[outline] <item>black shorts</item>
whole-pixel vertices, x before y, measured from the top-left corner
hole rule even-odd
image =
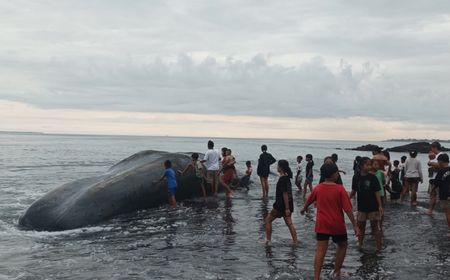
[[[333,242],[336,243],[340,243],[345,242],[349,239],[348,238],[347,234],[341,235],[332,235],[328,234],[316,233],[316,237],[317,241],[328,241],[330,238],[331,237]]]

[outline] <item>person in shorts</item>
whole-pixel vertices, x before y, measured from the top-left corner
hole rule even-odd
[[[358,211],[357,218],[358,224],[361,234],[358,238],[359,247],[363,248],[365,230],[367,221],[370,221],[372,232],[374,235],[376,243],[377,252],[381,251],[382,244],[381,229],[381,219],[383,215],[383,210],[380,192],[380,184],[376,176],[370,173],[372,169],[372,161],[367,157],[362,157],[360,164],[361,169],[360,174],[355,174],[352,181],[352,187],[351,198],[357,196],[357,207]]]
[[[449,196],[450,188],[450,177],[449,156],[445,153],[441,153],[437,158],[440,168],[435,178],[435,182],[439,190],[440,207],[445,211],[446,218],[448,225],[450,231],[450,199],[449,201],[450,195]]]
[[[172,164],[170,160],[166,160],[164,163],[165,170],[162,176],[158,182],[159,183],[163,181],[165,179],[167,184],[168,194],[168,202],[171,206],[175,207],[176,205],[176,197],[175,199],[176,194],[177,184],[175,172],[172,168]]]
[[[210,183],[212,187],[212,191],[214,195],[217,195],[218,190],[219,178],[219,174],[218,172],[220,168],[220,155],[218,151],[214,149],[214,142],[210,140],[209,140],[207,145],[208,149],[204,156],[203,160],[200,162],[202,163],[206,166],[207,172],[207,179],[208,183]]]
[[[309,188],[312,193],[313,185],[312,186],[314,177],[313,170],[314,165],[313,156],[310,154],[308,154],[304,157],[306,157],[306,162],[307,162],[306,166],[305,175],[305,180],[303,192],[303,198],[306,198],[307,189]]]
[[[260,155],[259,160],[258,158],[257,174],[260,178],[261,185],[262,189],[262,197],[267,199],[268,195],[269,189],[269,184],[268,179],[270,172],[270,166],[276,162],[276,159],[269,153],[266,151],[268,150],[267,145],[262,145],[261,148],[262,153]]]
[[[292,172],[289,166],[289,163],[285,160],[278,160],[278,167],[279,179],[277,183],[276,190],[276,199],[273,205],[273,208],[266,218],[266,244],[270,245],[271,241],[272,231],[272,224],[275,219],[279,218],[283,218],[289,230],[294,244],[298,243],[296,230],[291,217],[294,209],[292,191],[292,187],[291,180],[293,176]]]
[[[428,210],[426,214],[428,215],[432,215],[434,209],[437,202],[439,191],[435,183],[435,179],[440,168],[437,158],[443,153],[441,144],[438,142],[433,142],[430,147],[430,152],[428,165],[429,169],[429,188],[428,192],[430,197]]]
[[[227,197],[232,197],[232,193],[231,185],[236,175],[235,166],[236,161],[234,156],[232,156],[231,151],[229,148],[225,153],[225,157],[223,158],[221,163],[221,167],[218,172],[219,176],[219,182],[225,189]],[[222,173],[224,174],[220,176],[221,172]]]
[[[205,166],[198,160],[199,158],[199,154],[194,152],[191,156],[192,160],[185,168],[184,170],[178,170],[178,173],[182,176],[188,172],[192,170],[195,174],[195,176],[201,188],[203,196],[203,198],[206,198],[206,194],[205,183],[206,177]]]
[[[337,245],[334,271],[332,273],[333,278],[341,278],[341,269],[345,258],[348,245],[348,239],[344,216],[344,212],[347,215],[351,222],[356,235],[359,236],[359,229],[356,223],[352,210],[352,205],[349,197],[343,185],[337,184],[339,173],[338,167],[333,163],[326,163],[321,168],[325,181],[314,187],[303,208],[300,212],[303,216],[310,205],[316,202],[317,206],[317,212],[315,228],[317,243],[314,265],[314,279],[319,280],[324,260],[329,244],[330,238]]]
[[[417,204],[417,195],[418,187],[419,183],[423,183],[423,178],[421,162],[417,158],[417,151],[410,151],[410,157],[406,160],[405,165],[405,185],[401,197],[401,202],[403,202],[405,194],[411,192],[411,205],[416,206]]]

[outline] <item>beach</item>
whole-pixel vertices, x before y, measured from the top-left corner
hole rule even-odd
[[[313,271],[312,265],[315,247],[314,211],[303,217],[298,213],[304,202],[300,194],[294,191],[295,210],[292,218],[298,231],[299,246],[290,246],[290,234],[280,219],[274,223],[273,247],[264,246],[264,217],[272,207],[277,177],[275,173],[269,177],[270,189],[268,202],[261,200],[261,190],[257,176],[253,175],[249,192],[236,191],[232,200],[226,200],[224,194],[207,200],[195,199],[180,202],[176,209],[165,206],[122,215],[97,225],[63,232],[37,232],[20,230],[17,226],[18,219],[33,202],[49,191],[67,182],[101,173],[124,158],[143,150],[154,150],[174,152],[206,152],[206,138],[68,135],[0,133],[0,249],[0,279],[238,279],[311,279]],[[423,214],[428,207],[427,183],[419,185],[419,205],[413,208],[407,203],[403,205],[387,205],[384,229],[384,246],[381,255],[374,255],[374,240],[369,236],[364,251],[358,251],[355,237],[350,235],[349,246],[343,270],[350,274],[349,279],[444,279],[449,276],[450,239],[442,211],[438,209],[432,218]],[[231,139],[214,139],[218,148],[225,146],[231,148],[237,160],[237,169],[244,171],[245,161],[250,160],[256,165],[261,144],[267,144],[275,159],[287,159],[293,167],[297,155],[311,153],[317,163],[315,167],[316,183],[322,159],[334,153],[339,153],[339,167],[348,173],[342,177],[346,189],[350,192],[353,161],[356,155],[369,156],[369,152],[348,151],[344,149],[362,146],[368,142],[350,141]],[[332,270],[334,248],[331,244],[325,263],[323,276]],[[371,142],[384,147],[395,147],[402,142]],[[425,173],[427,155],[419,155]],[[401,158],[402,153],[391,153],[392,160]],[[349,233],[351,227],[347,219]]]

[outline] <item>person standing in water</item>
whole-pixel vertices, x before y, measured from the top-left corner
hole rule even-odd
[[[393,169],[390,174],[391,178],[391,188],[389,189],[391,196],[391,201],[394,202],[398,202],[399,199],[403,188],[402,184],[400,180],[400,173],[401,171],[399,167],[400,163],[398,160],[395,160],[393,165]]]
[[[437,158],[439,166],[439,170],[436,176],[435,181],[439,191],[439,197],[440,201],[439,203],[441,207],[445,212],[446,218],[448,225],[450,231],[450,193],[450,175],[449,158],[448,154],[442,153]]]
[[[430,147],[430,152],[432,155],[428,163],[429,168],[431,172],[429,180],[429,189],[430,203],[429,208],[427,212],[428,215],[432,215],[433,213],[434,208],[437,202],[437,199],[439,191],[435,183],[435,179],[440,168],[440,166],[437,159],[442,153],[442,147],[440,143],[438,142],[433,142]]]
[[[324,260],[329,244],[330,237],[337,245],[334,272],[333,270],[332,274],[333,279],[340,279],[342,274],[341,270],[346,254],[348,243],[348,239],[344,216],[344,212],[347,215],[351,222],[356,235],[360,235],[358,227],[352,211],[352,205],[349,197],[344,187],[340,184],[336,184],[339,174],[338,167],[333,163],[326,163],[321,168],[325,181],[317,186],[313,189],[300,213],[304,215],[310,205],[316,202],[317,206],[317,213],[315,229],[317,241],[316,253],[314,263],[314,279],[319,280]]]
[[[209,140],[207,145],[208,149],[204,156],[204,159],[200,162],[204,164],[205,164],[207,171],[207,177],[208,183],[210,183],[212,187],[212,191],[215,196],[217,195],[218,189],[219,180],[218,176],[219,176],[218,172],[220,168],[219,162],[220,160],[220,155],[218,151],[214,149],[214,142],[210,140]]]
[[[271,241],[272,231],[272,223],[275,219],[279,218],[283,218],[289,230],[294,244],[298,243],[296,230],[291,217],[294,209],[292,191],[292,187],[291,180],[293,176],[292,172],[289,166],[289,163],[285,160],[280,160],[278,163],[278,167],[279,179],[277,183],[276,190],[276,200],[274,204],[271,212],[267,215],[266,220],[266,244],[270,245]]]
[[[204,165],[198,160],[199,158],[199,154],[194,152],[191,156],[192,160],[192,162],[187,165],[184,170],[178,170],[178,173],[182,176],[191,170],[193,170],[195,174],[197,180],[201,187],[203,198],[206,199],[205,179],[206,177]]]
[[[231,155],[231,150],[227,149],[226,153],[225,151],[225,156],[222,160],[222,166],[218,173],[220,173],[219,174],[223,172],[223,174],[219,179],[220,184],[225,188],[226,193],[227,197],[231,197],[232,195],[231,184],[232,182],[235,177],[235,168],[234,166],[236,162],[235,158]]]
[[[333,155],[329,157],[325,157],[324,162],[325,163],[321,166],[320,173],[320,178],[319,183],[323,183],[325,180],[326,179],[324,175],[322,175],[322,169],[325,165],[326,164],[331,164],[333,163],[337,165],[338,157],[338,155],[337,154],[333,154]],[[343,185],[343,182],[340,173],[343,173],[345,176],[346,172],[345,171],[339,170],[339,176],[336,182],[338,184]]]
[[[302,183],[303,179],[302,174],[304,167],[303,162],[303,158],[302,156],[298,156],[297,159],[297,173],[295,177],[295,184],[300,192],[302,189]]]
[[[177,183],[176,179],[175,172],[172,168],[172,164],[170,160],[166,160],[164,163],[165,170],[162,176],[158,182],[159,183],[163,181],[165,179],[167,183],[168,195],[168,202],[171,206],[175,207],[176,205],[176,200],[175,196],[176,196]]]
[[[248,192],[249,189],[250,179],[253,172],[253,169],[251,161],[246,161],[246,168],[247,168],[244,176],[240,179],[238,185],[237,184],[236,188],[246,188]]]
[[[407,159],[405,163],[405,185],[401,197],[401,202],[403,202],[405,194],[411,192],[411,205],[417,205],[417,197],[418,185],[423,182],[423,178],[421,162],[417,158],[417,152],[413,150],[410,154],[410,158]]]
[[[267,146],[262,144],[261,149],[262,153],[259,158],[258,163],[257,170],[257,174],[260,178],[262,189],[263,194],[263,198],[267,198],[268,196],[269,188],[269,184],[268,179],[270,171],[270,166],[276,162],[276,160],[271,154],[267,152]]]
[[[311,154],[307,154],[306,156],[306,160],[307,164],[306,165],[304,190],[303,191],[303,197],[305,200],[306,196],[307,190],[309,188],[312,193],[313,185],[313,178],[314,180],[313,168],[314,164],[313,157]]]
[[[381,227],[380,225],[383,214],[383,210],[380,192],[380,185],[376,175],[369,173],[372,169],[372,161],[367,157],[362,157],[360,163],[361,170],[359,174],[355,174],[352,181],[352,191],[350,197],[352,198],[357,197],[357,206],[358,212],[357,216],[358,224],[361,233],[358,239],[359,247],[362,248],[364,240],[366,226],[366,222],[370,221],[371,226],[376,242],[377,252],[381,251],[382,246]]]

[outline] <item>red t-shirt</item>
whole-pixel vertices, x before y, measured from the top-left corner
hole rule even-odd
[[[333,235],[342,235],[347,233],[344,216],[344,212],[348,212],[352,211],[352,205],[348,194],[342,185],[322,183],[315,187],[305,203],[309,204],[316,201],[317,205],[317,212],[315,229],[316,233],[319,233]]]

